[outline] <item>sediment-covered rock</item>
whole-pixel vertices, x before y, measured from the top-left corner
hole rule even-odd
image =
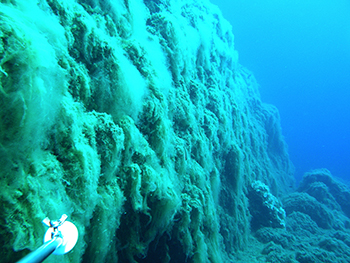
[[[299,192],[289,194],[283,198],[283,206],[286,212],[286,228],[280,228],[262,227],[256,231],[254,235],[258,241],[264,244],[261,248],[261,253],[268,262],[297,262],[301,263],[312,262],[350,262],[350,256],[349,252],[350,244],[350,239],[349,220],[345,213],[341,207],[346,205],[346,201],[341,205],[342,199],[338,202],[336,196],[346,196],[348,192],[348,187],[334,178],[329,171],[322,169],[306,173],[298,189]],[[336,189],[342,189],[342,192],[335,192],[330,190],[331,188]]]
[[[300,212],[309,215],[312,219],[319,227],[326,228],[330,228],[332,224],[334,218],[330,210],[325,206],[317,201],[316,199],[305,193],[294,193],[283,199],[284,207],[288,216],[290,214],[293,212]]]
[[[350,218],[350,190],[348,186],[341,182],[334,179],[331,174],[327,169],[317,169],[319,170],[314,170],[305,174],[301,183],[298,189],[298,191],[307,193],[317,199],[321,203],[327,205],[330,209],[341,210]]]
[[[276,197],[271,194],[268,186],[264,184],[260,181],[254,181],[248,191],[249,206],[249,210],[252,217],[251,220],[251,227],[253,231],[262,227],[285,228],[285,212],[280,201]]]

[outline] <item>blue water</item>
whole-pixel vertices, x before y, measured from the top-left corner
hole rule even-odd
[[[224,16],[232,25],[235,38],[235,46],[239,53],[240,63],[252,71],[260,85],[260,92],[263,101],[277,106],[280,112],[283,133],[288,144],[290,157],[296,168],[296,179],[299,181],[304,173],[315,168],[327,168],[336,176],[350,181],[350,0],[345,0],[210,0],[222,10]]]

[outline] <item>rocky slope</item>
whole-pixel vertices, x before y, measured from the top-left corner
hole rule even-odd
[[[260,99],[257,85],[251,73],[240,66],[230,25],[223,19],[218,9],[205,0],[158,1],[39,0],[0,0],[0,160],[1,164],[0,177],[0,244],[2,248],[1,262],[14,261],[41,245],[45,229],[40,221],[47,216],[55,220],[65,212],[79,230],[79,240],[72,252],[60,258],[60,262],[231,262],[250,242],[251,234],[250,225],[251,217],[260,213],[249,210],[249,196],[262,200],[259,191],[268,191],[270,214],[277,224],[257,223],[257,228],[279,226],[285,218],[278,199],[284,193],[288,193],[293,185],[293,171],[281,133],[278,111],[273,106],[263,104]],[[286,210],[287,214],[294,211],[292,201]],[[57,258],[50,258],[46,262],[56,262]]]

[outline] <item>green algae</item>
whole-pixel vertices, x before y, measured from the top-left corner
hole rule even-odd
[[[250,233],[247,188],[256,179],[269,185],[272,192],[278,196],[287,189],[292,180],[292,169],[280,130],[278,116],[275,109],[261,103],[254,77],[239,65],[237,52],[234,48],[231,27],[216,8],[206,1],[75,1],[50,0],[46,1],[1,1],[0,8],[0,88],[1,116],[0,120],[1,240],[4,256],[0,261],[14,260],[40,245],[45,228],[40,223],[44,217],[57,218],[65,212],[79,229],[79,240],[73,251],[60,258],[60,262],[146,262],[148,255],[161,248],[162,262],[185,258],[190,262],[225,262],[246,244]]]

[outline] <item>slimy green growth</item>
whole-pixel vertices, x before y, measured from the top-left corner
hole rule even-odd
[[[239,251],[245,248],[251,235],[248,190],[256,179],[267,185],[276,198],[289,191],[293,181],[293,170],[281,132],[277,108],[261,102],[256,81],[251,73],[240,65],[231,28],[218,9],[207,1],[175,1],[21,0],[0,0],[0,201],[0,245],[2,249],[1,262],[13,262],[40,246],[45,230],[41,223],[43,217],[59,218],[64,212],[78,228],[79,238],[74,250],[59,258],[61,262],[233,262]],[[57,262],[57,256],[51,256],[45,262]]]

